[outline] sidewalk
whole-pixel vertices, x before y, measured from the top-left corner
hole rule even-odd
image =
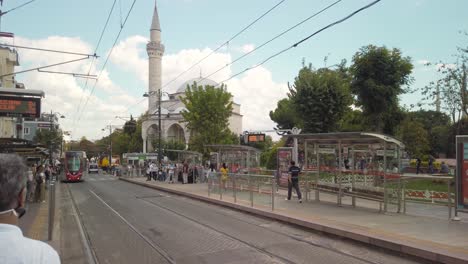
[[[344,204],[341,208],[336,205],[336,195],[334,203],[328,201],[332,196],[321,195],[321,202],[305,201],[301,204],[295,200],[285,201],[284,191],[280,190],[275,196],[274,204],[275,210],[271,210],[271,196],[254,193],[254,207],[250,207],[250,193],[238,191],[236,195],[237,203],[234,203],[233,193],[229,190],[224,193],[221,201],[219,193],[213,193],[208,197],[207,184],[170,184],[152,181],[146,183],[146,178],[120,178],[126,181],[188,197],[233,208],[280,221],[301,226],[318,231],[344,237],[399,252],[424,258],[432,261],[446,263],[468,263],[468,222],[454,222],[437,217],[420,216],[391,213],[383,214],[371,207],[379,204],[357,199],[357,203],[360,207],[352,208],[347,200],[343,200]],[[423,213],[429,215],[429,211]]]

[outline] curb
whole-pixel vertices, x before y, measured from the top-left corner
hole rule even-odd
[[[132,180],[131,179],[119,178],[120,180],[161,191],[187,197],[201,201],[225,207],[232,208],[237,210],[272,219],[289,224],[341,237],[404,254],[439,263],[453,264],[468,263],[468,253],[441,247],[436,245],[424,245],[428,242],[396,235],[380,234],[375,232],[371,232],[365,229],[352,228],[318,221],[313,222],[283,215],[272,212],[219,200],[212,199],[207,197],[166,188]],[[423,245],[417,245],[417,242],[424,243]]]

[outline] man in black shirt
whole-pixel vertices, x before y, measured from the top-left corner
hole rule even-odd
[[[289,162],[291,165],[289,169],[288,184],[288,196],[286,200],[290,200],[291,199],[292,189],[294,186],[294,190],[295,188],[300,203],[302,203],[302,196],[299,187],[299,174],[301,173],[301,169],[297,166],[296,166],[294,161]]]

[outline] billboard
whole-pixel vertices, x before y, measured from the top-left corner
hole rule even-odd
[[[283,186],[283,187],[288,186],[288,182],[289,170],[290,162],[292,159],[293,152],[293,148],[289,147],[280,147],[279,149],[278,147],[277,158],[277,165],[278,185]]]
[[[456,177],[456,209],[461,210],[468,209],[468,136],[465,135],[461,136],[460,135],[456,137],[457,170]]]
[[[41,98],[24,97],[10,96],[6,96],[0,95],[0,116],[15,117],[24,117],[39,118],[41,111]]]

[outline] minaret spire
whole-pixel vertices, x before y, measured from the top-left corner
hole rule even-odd
[[[155,6],[152,20],[151,29],[149,30],[154,30],[161,31],[159,19],[157,8],[157,1],[155,0]]]

